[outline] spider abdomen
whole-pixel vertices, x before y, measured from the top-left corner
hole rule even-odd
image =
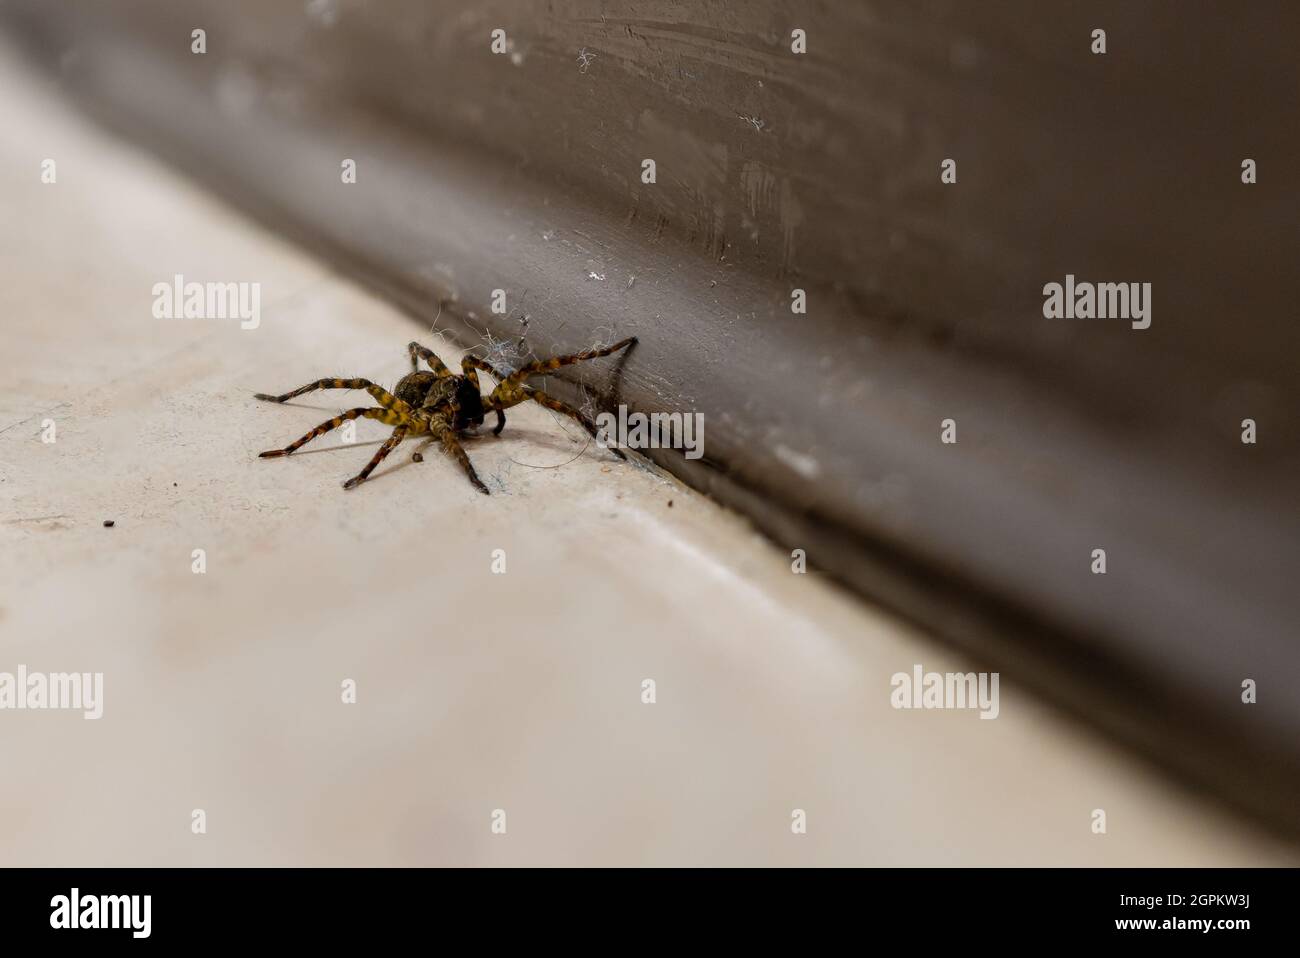
[[[424,405],[431,389],[445,395],[436,395],[435,403],[450,398],[454,393],[454,387],[449,385],[446,377],[439,377],[431,372],[413,372],[402,378],[394,388],[394,394],[409,405],[417,409]]]

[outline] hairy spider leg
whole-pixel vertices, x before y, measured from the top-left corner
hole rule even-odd
[[[458,461],[472,484],[482,493],[491,494],[478,476],[472,465],[467,454],[456,437],[456,433],[445,414],[438,414],[422,422],[418,419],[413,425],[417,435],[427,434],[427,438],[422,441],[412,455],[412,461],[419,463],[425,461],[421,450],[434,442],[440,442],[445,453]]]
[[[507,375],[499,371],[485,360],[473,355],[467,355],[462,360],[462,369],[465,376],[471,379],[477,386],[478,382],[476,370],[481,370],[487,372],[499,381],[506,379]]]
[[[470,481],[478,491],[484,494],[490,494],[488,489],[478,476],[473,467],[466,452],[456,437],[454,430],[449,428],[442,432],[441,440],[444,451],[458,461],[466,473]]]
[[[407,425],[398,425],[390,436],[358,475],[350,479],[343,484],[343,488],[349,490],[365,480],[379,464],[404,438],[409,428]]]
[[[308,392],[320,389],[365,389],[382,406],[396,411],[404,416],[409,416],[412,411],[410,406],[382,387],[366,379],[358,378],[325,378],[307,384],[289,392],[278,396],[260,393],[255,394],[254,398],[265,401],[281,403]]]
[[[546,407],[568,416],[580,423],[593,438],[599,440],[599,432],[594,423],[578,409],[546,393],[540,389],[524,385],[516,385],[503,390],[504,382],[493,391],[488,401],[484,405],[485,410],[490,408],[497,411],[514,406],[531,399]],[[626,461],[626,455],[615,446],[610,446],[606,449],[620,459]]]
[[[462,359],[462,368],[464,376],[471,381],[476,389],[480,388],[477,370],[482,370],[493,376],[499,382],[504,381],[507,377],[485,361],[475,356],[467,356]],[[506,420],[502,409],[498,408],[494,410],[497,416],[497,423],[492,431],[494,435],[499,436],[505,425]]]
[[[413,340],[408,345],[408,351],[411,361],[412,373],[418,370],[418,361],[417,356],[424,359],[435,374],[442,378],[452,375],[448,368],[432,350],[422,346]]]
[[[611,346],[543,360],[538,360],[524,365],[503,380],[517,385],[530,376],[587,360],[607,356],[637,342],[637,337],[629,337]]]
[[[259,454],[259,458],[270,458],[290,455],[308,442],[340,426],[346,421],[363,417],[380,421],[388,425],[400,425],[406,422],[406,418],[393,410],[376,407],[359,407],[350,410],[319,425],[285,448],[265,451]]]
[[[504,425],[503,410],[531,399],[546,407],[562,413],[576,420],[595,438],[599,438],[595,424],[579,410],[537,388],[524,385],[523,380],[529,376],[590,359],[606,356],[637,342],[636,337],[630,337],[611,346],[533,362],[525,365],[500,381],[484,404],[485,411],[490,409],[498,413],[500,426]],[[626,454],[612,445],[608,450],[620,459],[626,460]]]
[[[421,451],[426,448],[436,440],[436,437],[430,436],[426,436],[421,442],[411,456],[411,461],[415,463],[421,463],[425,460]]]

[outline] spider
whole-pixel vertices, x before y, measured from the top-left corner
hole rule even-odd
[[[280,403],[316,389],[365,389],[380,405],[376,407],[357,407],[326,421],[286,447],[260,453],[260,459],[288,456],[305,444],[351,420],[369,417],[396,428],[360,473],[343,484],[345,490],[361,484],[406,436],[428,436],[422,446],[440,440],[443,450],[460,463],[474,487],[484,495],[490,492],[479,478],[457,436],[468,428],[482,425],[486,412],[496,412],[497,421],[492,433],[499,436],[505,424],[504,410],[530,399],[579,421],[594,438],[598,435],[594,423],[579,410],[524,382],[528,377],[586,360],[606,356],[638,342],[631,336],[611,346],[528,363],[507,376],[476,356],[467,356],[461,361],[462,375],[453,374],[433,351],[413,341],[407,346],[413,371],[398,382],[392,393],[364,378],[328,378],[309,383],[282,395],[255,394],[258,400]],[[499,381],[489,397],[482,397],[477,374],[480,369]],[[432,372],[418,371],[418,358],[424,358]],[[609,447],[619,459],[627,459],[620,449]],[[412,456],[414,462],[424,459],[418,450]]]

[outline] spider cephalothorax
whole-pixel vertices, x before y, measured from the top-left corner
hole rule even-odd
[[[402,378],[394,388],[393,392],[396,397],[416,409],[424,408],[426,404],[435,409],[454,409],[454,426],[458,431],[482,425],[484,417],[484,410],[478,384],[467,376],[450,374],[440,376],[432,372],[415,371]]]
[[[528,363],[507,376],[473,355],[462,359],[462,375],[453,374],[432,351],[412,341],[408,347],[413,370],[390,392],[366,379],[323,378],[281,395],[255,394],[258,399],[279,403],[320,388],[365,389],[381,405],[355,408],[321,424],[285,448],[260,453],[261,458],[286,456],[348,420],[368,418],[396,427],[366,467],[343,485],[348,490],[365,480],[386,456],[407,436],[427,436],[426,443],[439,441],[446,452],[461,463],[474,487],[486,495],[489,491],[476,474],[456,434],[482,423],[487,412],[495,412],[498,419],[492,433],[499,435],[505,424],[504,410],[529,399],[571,417],[581,423],[593,437],[598,434],[594,424],[583,412],[523,382],[530,376],[589,359],[606,356],[637,342],[634,336],[610,346]],[[483,370],[499,381],[486,400],[481,394],[477,371]],[[418,358],[425,360],[432,371],[418,371]],[[617,448],[609,449],[620,458],[626,458]],[[418,450],[412,458],[421,459]]]

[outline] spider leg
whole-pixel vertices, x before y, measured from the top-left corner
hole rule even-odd
[[[415,463],[422,463],[424,460],[422,450],[435,441],[435,437],[429,436],[424,439],[416,450],[412,453],[411,461]]]
[[[637,342],[637,337],[629,337],[611,346],[543,360],[538,360],[524,365],[502,381],[502,385],[508,382],[514,385],[521,384],[526,377],[590,359],[606,356]]]
[[[412,411],[410,406],[382,387],[366,379],[358,378],[325,378],[307,384],[289,392],[278,396],[260,393],[255,394],[255,398],[266,401],[282,403],[290,399],[314,390],[334,388],[339,389],[363,389],[370,393],[383,407],[392,409],[403,415],[409,415]]]
[[[440,413],[431,419],[427,425],[428,435],[412,455],[412,462],[424,462],[421,450],[436,441],[440,441],[444,451],[459,462],[476,489],[485,494],[491,494],[479,478],[470,461],[467,454],[456,437],[455,431],[449,424],[451,420],[443,417],[448,414]]]
[[[462,359],[462,369],[464,376],[473,383],[476,389],[480,387],[476,370],[482,370],[493,376],[500,383],[508,377],[500,372],[487,362],[475,356],[469,355]],[[498,407],[495,411],[497,416],[497,423],[493,430],[493,434],[499,436],[505,425],[505,419],[504,412]]]
[[[407,345],[413,373],[418,369],[418,361],[417,357],[425,359],[432,371],[440,377],[447,377],[452,375],[449,369],[433,351],[413,341]]]
[[[489,490],[477,475],[466,452],[457,439],[454,430],[448,429],[441,434],[442,445],[445,452],[457,460],[465,471],[470,481],[478,491],[484,494],[490,494]]]
[[[363,417],[377,420],[389,425],[401,425],[406,419],[394,410],[372,407],[359,407],[350,410],[319,425],[285,448],[265,451],[259,454],[259,458],[270,458],[288,456],[310,441],[340,426],[346,421]]]
[[[350,479],[343,484],[344,489],[351,489],[365,480],[371,473],[404,438],[409,428],[407,425],[398,425],[390,436],[358,475]]]
[[[497,387],[484,405],[484,409],[497,411],[503,420],[500,411],[531,399],[546,407],[568,416],[580,423],[589,434],[601,444],[599,432],[596,426],[583,412],[569,404],[553,397],[538,388],[518,384],[512,385],[506,380]],[[626,455],[617,446],[606,446],[607,450],[621,460],[626,460]]]
[[[487,372],[499,381],[505,380],[507,375],[497,370],[485,360],[473,355],[467,355],[461,360],[463,374],[477,384],[478,380],[475,370],[481,370]]]

